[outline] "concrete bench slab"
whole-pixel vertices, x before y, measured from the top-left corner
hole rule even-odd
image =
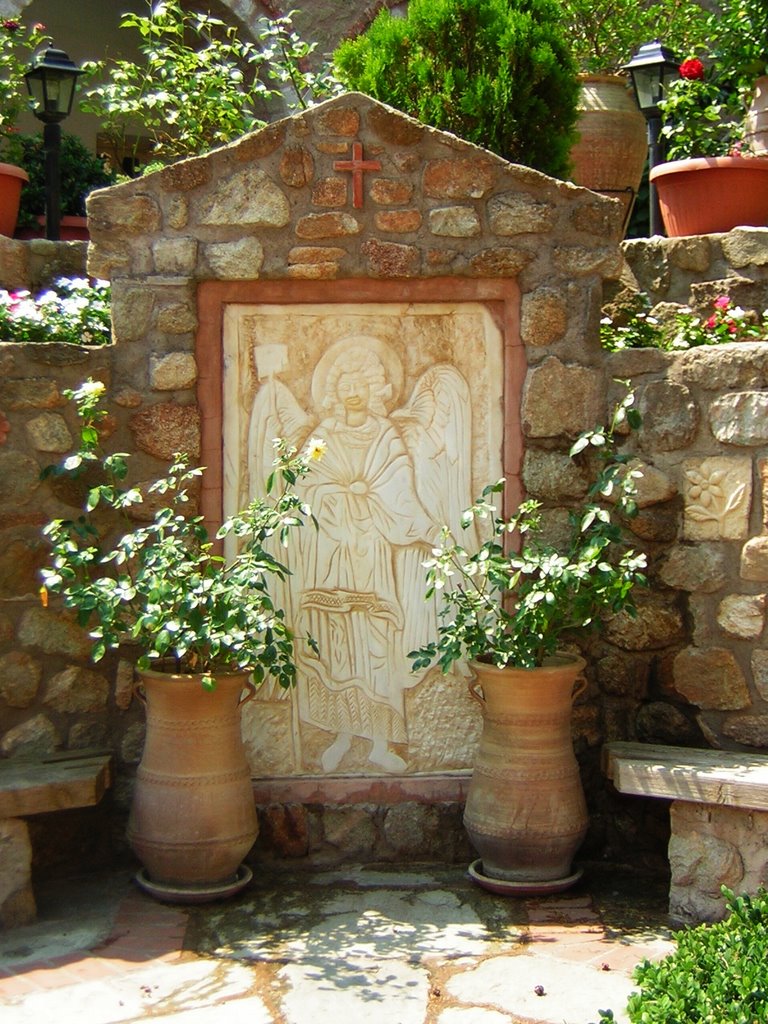
[[[18,758],[0,762],[0,927],[5,928],[27,923],[36,917],[36,907],[31,882],[31,862],[32,852],[27,824],[22,819],[29,815],[96,805],[111,783],[111,755],[103,752],[74,751],[50,755],[36,760]]]
[[[669,912],[672,921],[688,924],[722,919],[726,911],[721,889],[723,885],[739,893],[753,893],[768,882],[768,756],[750,753],[739,753],[647,744],[612,742],[603,747],[603,769],[618,791],[623,793],[671,799],[669,856],[671,871]]]

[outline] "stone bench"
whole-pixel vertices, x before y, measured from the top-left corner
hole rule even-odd
[[[32,760],[16,758],[0,762],[0,928],[23,924],[36,919],[36,906],[31,883],[31,847],[27,823],[22,818],[35,814],[91,806],[98,803],[111,782],[111,755],[86,751],[69,751]]]
[[[719,888],[724,885],[738,893],[754,894],[760,886],[768,883],[768,756],[637,743],[613,742],[604,745],[603,768],[617,790],[623,793],[671,799],[669,856],[671,871],[669,910],[671,921],[686,924],[717,920],[725,915],[725,904]]]

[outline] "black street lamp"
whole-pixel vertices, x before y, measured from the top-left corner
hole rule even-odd
[[[48,48],[44,53],[36,58],[25,75],[26,85],[35,104],[32,112],[44,125],[43,136],[45,155],[46,197],[46,237],[51,240],[59,240],[61,179],[60,174],[61,123],[71,112],[77,77],[83,73],[62,50]]]
[[[622,69],[629,72],[638,105],[647,122],[650,170],[664,160],[664,146],[660,134],[661,126],[661,113],[658,103],[664,97],[667,86],[679,75],[679,61],[673,52],[656,40],[642,45]],[[656,186],[651,182],[649,187],[650,195],[650,235],[660,235],[664,233]]]

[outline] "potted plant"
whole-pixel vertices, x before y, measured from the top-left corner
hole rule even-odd
[[[570,734],[571,702],[586,682],[577,682],[586,664],[582,657],[562,651],[577,632],[598,624],[601,616],[632,608],[632,588],[643,579],[645,556],[626,549],[615,516],[635,513],[634,479],[638,474],[615,449],[616,435],[639,422],[631,391],[616,406],[609,426],[582,434],[570,449],[572,458],[589,451],[601,464],[581,510],[572,513],[569,542],[559,549],[543,541],[539,502],[527,500],[509,518],[499,515],[491,497],[503,493],[504,480],[488,486],[478,501],[464,513],[463,525],[488,535],[470,551],[446,529],[427,566],[427,597],[438,597],[438,638],[411,655],[415,669],[423,669],[436,662],[445,672],[456,662],[467,659],[474,675],[469,690],[482,706],[483,729],[465,809],[464,823],[480,858],[469,870],[476,880],[492,891],[516,893],[560,891],[577,880],[570,863],[588,828],[586,806]]]
[[[656,186],[665,227],[670,236],[726,232],[739,225],[764,226],[768,220],[768,158],[751,153],[746,136],[745,109],[729,68],[722,69],[716,64],[707,67],[696,57],[680,64],[680,79],[672,83],[660,105],[663,118],[662,134],[667,141],[668,161],[653,168],[650,179]]]
[[[563,0],[561,6],[565,33],[580,71],[579,119],[576,125],[579,137],[570,153],[572,164],[571,181],[623,201],[628,218],[640,185],[648,151],[645,119],[637,106],[626,75],[620,71],[640,45],[656,38],[663,27],[665,45],[682,54],[702,45],[706,38],[706,14],[696,0],[666,0],[648,5],[631,0]]]
[[[49,39],[44,33],[44,25],[37,23],[27,30],[17,19],[4,19],[0,25],[0,235],[12,236],[15,228],[22,186],[27,179],[26,171],[20,165],[21,153],[16,134],[16,124],[19,116],[28,107],[27,92],[24,76],[32,52]]]
[[[60,153],[60,194],[61,210],[60,237],[61,241],[88,240],[85,201],[91,190],[115,184],[116,174],[106,168],[104,160],[92,153],[78,137],[68,133],[62,133]],[[18,135],[17,140],[23,166],[29,179],[22,189],[16,237],[37,237],[44,233],[46,198],[45,171],[45,155],[42,134],[32,135]]]
[[[275,467],[266,485],[266,495],[223,524],[216,537],[235,536],[239,551],[228,560],[218,554],[199,516],[184,514],[191,488],[203,471],[189,468],[185,457],[178,456],[166,476],[148,489],[161,506],[139,526],[126,517],[143,500],[138,488],[124,486],[128,469],[126,455],[102,453],[98,437],[106,412],[99,406],[105,386],[90,379],[75,392],[64,392],[76,402],[81,425],[80,449],[48,474],[79,477],[83,488],[83,512],[76,520],[53,520],[43,531],[52,547],[51,567],[42,570],[44,604],[49,592],[61,595],[65,607],[76,610],[79,625],[89,627],[94,661],[125,643],[140,647],[138,696],[146,706],[147,732],[128,825],[128,839],[145,867],[137,879],[146,890],[165,900],[200,902],[237,891],[248,882],[251,872],[238,866],[258,834],[249,770],[240,734],[239,708],[268,674],[285,689],[295,680],[294,637],[270,594],[270,582],[288,572],[272,552],[312,516],[308,506],[295,494],[294,485],[325,446],[312,440],[302,454],[277,441]],[[114,540],[115,514],[126,530]]]

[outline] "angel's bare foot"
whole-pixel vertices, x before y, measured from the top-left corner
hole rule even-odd
[[[393,752],[389,750],[385,742],[376,739],[373,743],[369,756],[369,761],[378,766],[391,773],[396,773],[404,771],[406,767],[406,763],[403,759]]]
[[[339,733],[333,743],[325,750],[321,756],[321,766],[325,772],[331,772],[338,768],[341,761],[350,748],[352,740],[352,735],[345,733]]]

